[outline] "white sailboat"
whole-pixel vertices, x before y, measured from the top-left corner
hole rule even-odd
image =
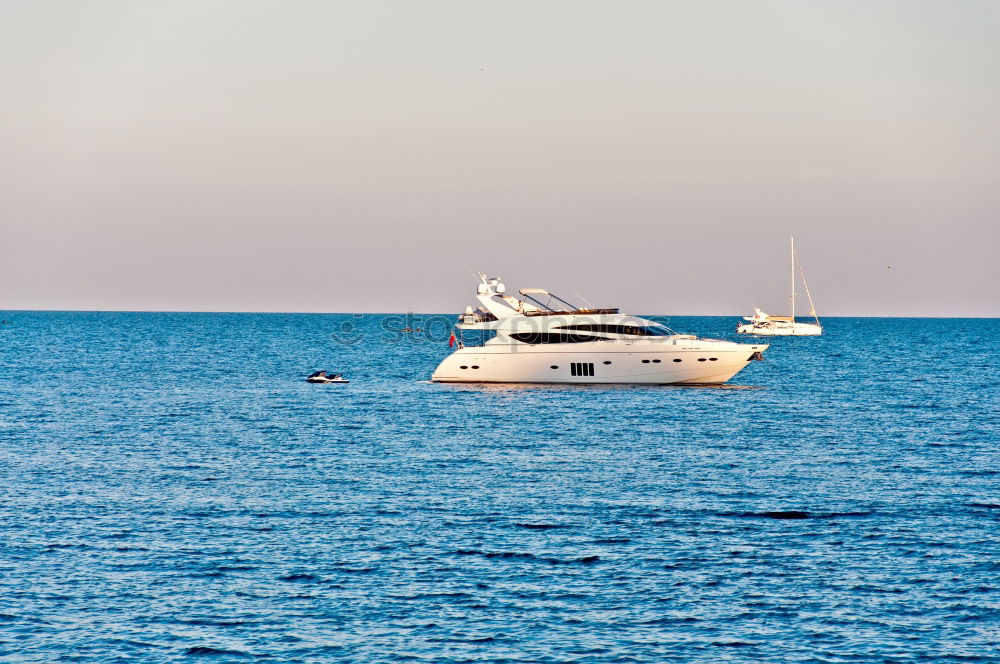
[[[753,316],[745,316],[746,323],[737,323],[736,333],[740,334],[747,334],[763,336],[817,336],[822,334],[822,330],[805,277],[794,246],[794,237],[790,237],[791,264],[790,275],[791,292],[790,297],[790,316],[772,316],[755,307],[755,312]],[[796,272],[800,275],[810,306],[809,315],[814,318],[815,323],[800,322],[795,320],[796,278]]]

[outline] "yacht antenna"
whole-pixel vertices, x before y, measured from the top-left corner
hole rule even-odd
[[[475,278],[477,278],[481,281],[484,281],[484,277],[483,273],[479,273],[478,271],[473,271],[468,265],[463,263],[463,265],[468,272]]]

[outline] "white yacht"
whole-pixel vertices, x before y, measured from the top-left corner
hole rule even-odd
[[[726,382],[753,360],[761,359],[767,344],[742,344],[678,334],[656,322],[623,314],[617,309],[579,308],[543,289],[529,288],[519,290],[521,298],[508,295],[501,279],[481,274],[477,294],[478,310],[468,307],[456,326],[459,331],[474,330],[496,334],[479,346],[466,346],[460,340],[456,350],[442,361],[432,375],[432,381],[441,382],[492,383],[652,384],[720,384]]]
[[[790,284],[791,288],[790,301],[790,316],[772,316],[755,307],[755,312],[753,316],[742,317],[748,323],[737,323],[736,332],[740,334],[748,334],[760,336],[817,336],[822,334],[822,330],[805,277],[797,256],[794,245],[794,238],[790,238],[791,252],[791,259]],[[796,321],[795,316],[796,284],[796,270],[800,274],[810,305],[809,315],[814,318],[815,323]]]

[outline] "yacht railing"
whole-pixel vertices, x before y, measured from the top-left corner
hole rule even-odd
[[[726,341],[722,339],[706,338],[700,338],[695,335],[675,334],[660,337],[638,336],[629,338],[623,337],[595,337],[594,342],[613,343],[633,343],[637,341],[646,341],[661,340],[666,343],[675,342],[679,340],[692,339],[701,339],[707,341]],[[463,334],[456,334],[456,340],[459,347],[474,348],[483,347],[489,339],[481,341],[477,340],[468,341]],[[542,344],[535,344],[513,340],[509,344],[513,346],[530,345],[549,345],[554,346],[563,345],[558,343]],[[576,345],[571,342],[566,345]]]

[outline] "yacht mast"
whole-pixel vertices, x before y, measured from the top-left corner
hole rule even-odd
[[[791,302],[790,311],[790,322],[794,328],[795,318],[795,260],[794,237],[790,237],[790,250],[791,254],[790,275],[791,294],[790,298]]]

